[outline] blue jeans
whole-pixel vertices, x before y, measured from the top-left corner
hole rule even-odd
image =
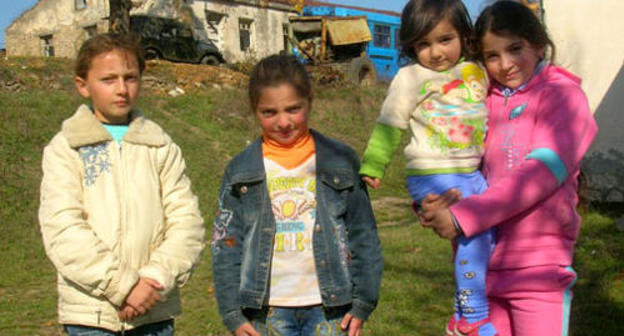
[[[318,305],[319,306],[295,307],[265,307],[259,310],[253,309],[247,309],[243,312],[250,321],[254,328],[263,336],[340,336],[348,334],[340,328],[340,322],[349,309],[349,306],[335,307],[325,307]]]
[[[489,316],[489,307],[486,292],[486,275],[490,257],[495,245],[495,234],[494,229],[490,229],[469,238],[460,235],[456,240],[457,248],[454,264],[456,286],[455,301],[455,309],[457,318],[463,316],[471,323],[481,320]],[[417,176],[408,176],[407,181],[408,190],[414,201],[420,203],[427,194],[441,194],[454,187],[462,192],[462,198],[475,194],[480,194],[487,189],[487,182],[478,170],[472,173],[460,174],[444,174]]]
[[[116,332],[105,329],[79,325],[64,325],[65,332],[70,336],[145,336],[173,336],[174,332],[174,319],[147,324],[124,332]]]

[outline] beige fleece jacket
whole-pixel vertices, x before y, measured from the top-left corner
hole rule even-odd
[[[74,115],[63,123],[62,129],[44,149],[42,164],[43,171],[39,217],[45,250],[58,271],[59,321],[63,324],[80,324],[118,331],[171,318],[181,311],[177,288],[187,281],[204,245],[204,228],[196,196],[192,193],[190,180],[185,176],[185,164],[179,148],[158,125],[142,116],[139,111],[132,111],[129,129],[121,144],[117,144],[94,116],[89,107],[82,105]],[[163,295],[167,300],[156,305],[146,314],[129,323],[121,323],[116,312],[140,276],[152,278],[164,285]]]

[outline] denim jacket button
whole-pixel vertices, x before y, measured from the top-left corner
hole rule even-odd
[[[248,187],[244,185],[240,187],[240,193],[242,194],[246,194],[248,191]]]
[[[321,230],[321,226],[317,224],[314,229],[316,232],[320,232]]]
[[[334,184],[339,184],[340,182],[340,178],[336,176],[335,176],[333,180]]]
[[[324,261],[323,259],[320,263],[321,268],[322,267],[325,267],[326,265],[325,259]]]
[[[330,296],[330,300],[332,301],[336,301],[337,300],[337,296],[333,294]]]

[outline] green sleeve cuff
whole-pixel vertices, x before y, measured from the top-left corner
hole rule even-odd
[[[402,130],[382,123],[376,122],[367,147],[363,155],[361,168],[358,174],[379,178],[383,178],[385,170],[398,146],[402,135]]]

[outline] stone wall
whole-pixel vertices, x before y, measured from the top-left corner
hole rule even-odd
[[[269,55],[278,53],[284,49],[283,35],[284,25],[289,23],[288,17],[297,14],[290,10],[284,10],[283,6],[279,8],[249,5],[245,6],[235,5],[217,1],[194,1],[193,6],[193,12],[197,14],[199,21],[203,24],[206,34],[219,48],[228,62],[239,62],[261,58]],[[240,29],[241,24],[249,27],[250,47],[246,50],[241,50]],[[218,22],[213,19],[217,17],[221,17]],[[209,24],[208,16],[212,19]]]
[[[204,40],[211,40],[219,49],[228,63],[240,62],[252,59],[256,59],[279,52],[284,50],[283,33],[283,25],[288,23],[288,16],[297,15],[292,6],[277,2],[258,0],[236,0],[232,1],[218,0],[193,0],[182,3],[174,1],[148,0],[132,11],[136,14],[146,14],[156,16],[177,18],[188,23],[192,26],[197,37]],[[249,24],[250,32],[250,45],[248,50],[241,50],[240,39],[240,25],[241,21]]]
[[[6,42],[7,56],[46,56],[52,52],[54,56],[65,57],[75,57],[77,50],[82,42],[87,39],[89,33],[93,31],[93,26],[99,32],[108,31],[108,22],[104,19],[108,12],[108,0],[89,0],[87,6],[83,9],[76,9],[74,0],[69,1],[47,0],[40,0],[32,9],[25,12],[6,29]],[[46,48],[46,39],[48,44]]]
[[[203,40],[212,40],[219,48],[227,62],[239,62],[251,59],[257,59],[271,54],[278,53],[284,49],[283,34],[283,25],[288,23],[288,17],[297,14],[292,7],[280,1],[252,0],[135,0],[136,7],[130,13],[176,18],[190,23],[198,39]],[[88,0],[85,9],[76,9],[76,0],[40,0],[33,8],[27,11],[7,28],[6,33],[7,56],[48,56],[51,47],[46,47],[46,40],[52,47],[54,56],[75,58],[79,46],[94,31],[93,25],[99,33],[108,31],[108,19],[109,11],[108,0]],[[248,50],[241,50],[239,28],[241,21],[249,26],[250,44]]]

